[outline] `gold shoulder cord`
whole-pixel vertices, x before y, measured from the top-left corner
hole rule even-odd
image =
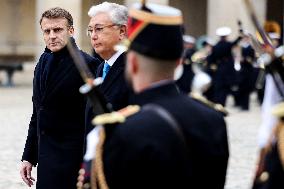
[[[103,155],[103,146],[105,141],[106,135],[104,126],[100,129],[99,136],[99,141],[96,147],[96,151],[95,160],[93,160],[91,168],[91,183],[92,189],[109,189],[108,185],[107,184],[104,172]],[[126,117],[130,116],[136,113],[140,110],[140,106],[136,105],[130,105],[116,112],[105,114],[98,116],[93,120],[93,124],[96,125],[100,125],[118,123],[122,123],[125,121]]]
[[[103,189],[109,189],[106,180],[103,167],[103,147],[105,139],[106,136],[104,127],[101,128],[99,135],[99,143],[97,144],[96,151],[95,160],[96,161],[92,162],[91,173],[91,183],[92,189],[98,189],[96,188]],[[98,186],[97,184],[98,182]]]

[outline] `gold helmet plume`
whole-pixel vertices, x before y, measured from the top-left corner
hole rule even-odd
[[[264,30],[268,33],[277,33],[277,34],[281,35],[281,28],[279,24],[275,21],[266,21],[264,25]]]

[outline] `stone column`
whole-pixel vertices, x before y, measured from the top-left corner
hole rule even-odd
[[[244,29],[246,29],[250,31],[250,32],[254,34],[255,30],[255,29],[250,19],[245,6],[243,0],[208,0],[208,6],[207,31],[208,35],[214,39],[217,39],[215,32],[216,29],[221,26],[230,26],[233,32],[231,36],[229,37],[232,39],[236,37],[238,33],[238,27],[237,20],[239,19],[242,21]],[[257,17],[261,24],[263,24],[265,20],[266,10],[266,0],[253,0],[253,5],[257,15]]]
[[[10,15],[8,15],[11,20],[9,21],[13,24],[8,25],[9,27],[9,31],[8,38],[7,42],[9,47],[10,47],[12,55],[13,54],[17,54],[20,39],[19,38],[19,28],[21,20],[20,13],[20,11],[21,1],[17,0],[9,0],[8,3],[10,11]]]
[[[39,24],[39,21],[43,12],[48,9],[53,7],[57,7],[57,6],[65,9],[70,12],[73,18],[75,33],[74,37],[75,37],[77,45],[80,46],[81,40],[81,34],[80,30],[81,24],[82,0],[43,0],[36,0],[36,18],[35,22],[37,23],[36,26],[36,35],[37,41],[36,39],[37,49],[37,54],[38,58],[43,51],[45,46],[43,39],[42,31]]]

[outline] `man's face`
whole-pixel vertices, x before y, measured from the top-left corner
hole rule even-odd
[[[97,53],[104,59],[109,59],[115,53],[114,46],[118,43],[124,38],[125,34],[125,27],[123,30],[123,26],[119,26],[114,24],[110,19],[109,15],[105,13],[100,13],[95,16],[91,18],[88,27],[88,33],[91,39],[91,42],[92,46],[96,52]]]
[[[43,32],[44,40],[47,47],[49,49],[53,52],[56,52],[60,50],[65,47],[70,37],[73,36],[74,31],[73,27],[68,27],[68,21],[64,18],[52,18],[54,19],[43,18],[41,24],[41,28]]]

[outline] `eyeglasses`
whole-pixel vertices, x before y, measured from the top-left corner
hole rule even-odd
[[[104,28],[108,28],[110,27],[117,26],[117,24],[112,24],[108,25],[103,25],[105,26],[100,25],[93,27],[88,27],[87,30],[87,36],[88,36],[90,37],[94,31],[95,34],[101,34],[103,32]]]

